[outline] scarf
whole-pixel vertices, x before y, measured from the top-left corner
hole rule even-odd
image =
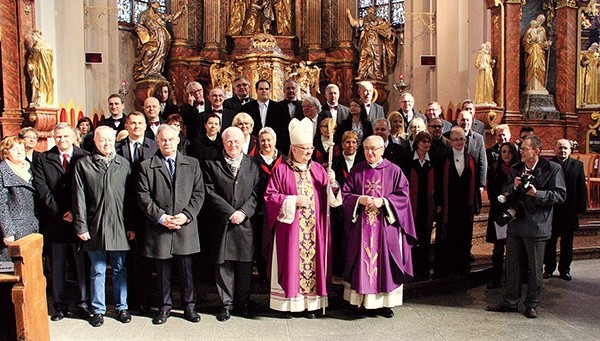
[[[29,183],[31,183],[32,175],[30,171],[30,163],[26,161],[24,161],[19,164],[14,163],[9,160],[10,159],[5,159],[5,160],[7,164],[15,174],[24,180]]]

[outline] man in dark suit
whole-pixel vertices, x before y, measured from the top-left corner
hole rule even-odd
[[[473,115],[468,111],[461,111],[457,119],[458,125],[465,130],[467,140],[465,146],[469,154],[473,156],[475,160],[477,173],[476,184],[481,192],[485,186],[487,174],[487,159],[485,151],[485,144],[482,135],[477,133],[472,130]],[[479,203],[479,209],[481,206]]]
[[[240,112],[243,105],[251,101],[256,101],[250,97],[249,90],[249,81],[243,76],[237,76],[233,81],[233,87],[234,95],[230,98],[226,99],[223,103],[223,107],[226,109],[231,110],[236,114]]]
[[[148,97],[144,102],[144,115],[146,116],[147,126],[145,133],[145,137],[150,138],[148,139],[156,140],[156,136],[159,126],[162,122],[159,116],[160,105],[158,100],[154,97]]]
[[[358,83],[358,93],[361,100],[367,112],[367,116],[372,125],[374,125],[375,121],[380,118],[385,118],[385,114],[382,106],[376,103],[371,102],[373,101],[374,88],[372,83],[368,81],[362,81]]]
[[[98,124],[98,126],[108,126],[115,130],[117,133],[120,131],[125,129],[126,116],[123,112],[124,108],[124,104],[122,99],[120,95],[116,94],[111,94],[108,98],[108,105],[110,116],[102,119]]]
[[[174,102],[172,96],[172,92],[171,87],[168,82],[163,83],[163,84],[156,88],[154,95],[160,102],[160,113],[159,115],[162,120],[166,121],[171,114],[179,114],[179,108]]]
[[[215,265],[215,274],[218,293],[221,299],[222,307],[216,318],[220,321],[225,321],[229,319],[231,310],[245,317],[251,317],[252,313],[249,301],[254,245],[255,243],[253,229],[250,219],[256,210],[258,196],[261,190],[261,174],[258,163],[253,159],[242,152],[242,146],[244,139],[244,133],[237,127],[231,127],[223,131],[224,154],[216,160],[206,161],[203,171],[206,188],[206,201],[211,208],[208,219],[212,227],[209,232],[212,258]]]
[[[339,126],[343,120],[347,118],[349,114],[349,108],[339,103],[339,87],[335,84],[328,84],[325,89],[325,94],[326,102],[323,106],[322,111],[324,113],[328,111],[330,116],[335,120],[337,125]]]
[[[390,129],[388,120],[384,118],[376,120],[374,127],[374,134],[382,137],[384,142],[384,146],[385,150],[382,157],[395,164],[399,167],[405,170],[409,160],[409,149],[407,141],[402,139],[406,143],[402,145],[397,144],[393,142],[389,139]]]
[[[88,153],[73,145],[75,140],[75,134],[71,126],[64,122],[58,124],[54,129],[53,133],[56,145],[48,151],[40,154],[34,159],[33,170],[33,184],[38,194],[38,209],[40,225],[46,241],[50,243],[52,271],[52,290],[53,304],[55,312],[51,317],[52,322],[61,320],[66,316],[69,305],[66,283],[66,266],[67,258],[73,257],[78,287],[77,303],[78,309],[78,316],[85,319],[89,318],[90,313],[88,309],[89,294],[84,263],[84,252],[79,250],[79,245],[73,224],[72,201],[72,187],[73,173],[76,162]]]
[[[297,99],[297,95],[298,87],[296,82],[292,79],[288,79],[284,85],[284,89],[285,99],[279,103],[283,109],[287,109],[291,120],[292,118],[296,118],[300,120],[303,118],[301,103],[301,101]]]
[[[555,205],[552,226],[552,234],[551,239],[547,242],[545,251],[544,262],[545,267],[544,271],[543,278],[550,278],[556,268],[556,247],[558,238],[560,237],[560,260],[558,266],[560,278],[569,281],[573,279],[570,273],[570,267],[573,255],[573,236],[574,232],[579,226],[579,214],[586,213],[587,203],[587,190],[583,163],[570,157],[571,153],[571,145],[569,141],[565,139],[559,139],[556,143],[554,151],[556,156],[550,160],[561,165],[565,176],[566,188],[566,198],[564,203]]]
[[[441,118],[431,118],[428,122],[428,131],[432,137],[432,144],[428,153],[435,167],[438,160],[442,159],[443,156],[451,151],[451,145],[449,139],[443,136],[442,132],[443,128],[443,123]]]
[[[475,118],[475,114],[476,112],[475,108],[475,104],[472,100],[468,99],[467,99],[462,102],[461,110],[470,112],[473,117],[472,128],[472,130],[478,133],[483,136],[485,136],[485,124],[481,121]]]
[[[405,123],[405,129],[408,134],[410,122],[415,118],[418,117],[423,119],[423,123],[427,121],[427,118],[422,114],[414,110],[414,98],[412,94],[407,92],[401,93],[400,102],[400,109],[398,110],[403,116]]]
[[[270,127],[277,133],[277,149],[281,150],[283,153],[287,153],[290,145],[288,127],[290,120],[288,112],[278,103],[270,100],[271,86],[270,82],[266,80],[259,80],[255,85],[258,100],[249,102],[242,107],[241,111],[248,113],[252,118],[255,124],[251,135],[258,136],[259,130],[266,126]]]
[[[136,232],[136,238],[130,242],[131,248],[129,254],[126,258],[126,263],[129,273],[128,278],[129,296],[129,306],[143,314],[148,313],[150,304],[148,300],[149,295],[148,285],[152,277],[152,265],[147,258],[143,257],[143,247],[145,231],[143,223],[145,218],[143,211],[135,204],[137,200],[135,193],[138,176],[139,165],[144,159],[148,159],[156,154],[158,147],[154,140],[145,137],[146,125],[146,120],[144,114],[137,111],[133,111],[128,115],[126,126],[129,136],[116,144],[116,153],[122,156],[129,161],[131,165],[132,173],[128,182],[128,197],[125,201],[134,207],[128,206],[127,213],[128,217],[127,221],[133,225],[127,228]]]
[[[200,114],[205,111],[205,105],[203,89],[202,85],[199,82],[193,81],[186,86],[186,95],[187,93],[186,103],[180,107],[180,113],[186,127],[186,138],[190,140],[199,136],[199,132],[203,123]]]
[[[209,93],[209,101],[211,105],[207,109],[207,110],[200,114],[202,123],[199,126],[200,131],[199,134],[206,134],[205,128],[203,124],[210,115],[214,114],[218,116],[221,124],[220,129],[222,131],[228,127],[232,125],[233,118],[237,114],[232,110],[224,108],[223,104],[224,98],[224,92],[222,88],[218,87],[213,87]]]
[[[180,271],[177,277],[181,280],[180,287],[182,292],[181,299],[184,310],[184,318],[193,323],[200,322],[200,317],[195,311],[194,287],[192,269],[192,254],[200,252],[200,246],[197,217],[204,200],[205,190],[201,170],[197,160],[176,152],[179,141],[178,131],[169,125],[160,125],[157,137],[159,151],[151,158],[143,161],[140,166],[137,188],[138,203],[146,215],[146,234],[144,244],[144,256],[155,259],[158,292],[160,300],[159,312],[152,320],[153,324],[162,324],[166,322],[173,305],[171,297],[171,267],[174,262]]]
[[[426,122],[428,122],[434,118],[438,118],[441,120],[442,124],[442,133],[447,133],[451,130],[452,126],[450,122],[445,120],[441,117],[442,111],[440,104],[434,101],[429,103],[426,110],[425,115],[427,118]]]

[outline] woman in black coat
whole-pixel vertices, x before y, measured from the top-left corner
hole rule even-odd
[[[373,128],[368,118],[366,110],[359,99],[352,99],[349,103],[349,114],[347,118],[341,122],[334,136],[334,141],[337,145],[341,144],[343,134],[347,131],[355,131],[358,137],[358,152],[362,155],[362,143],[368,136],[373,135]]]
[[[486,288],[490,289],[500,287],[504,260],[504,252],[506,243],[506,239],[497,239],[496,235],[495,220],[507,207],[498,201],[498,197],[502,192],[502,187],[508,180],[511,166],[519,161],[519,154],[514,144],[505,141],[500,148],[500,155],[497,162],[488,173],[488,177],[487,190],[490,203],[490,207],[486,237],[486,242],[494,244],[492,259],[493,266],[492,271],[492,277]]]

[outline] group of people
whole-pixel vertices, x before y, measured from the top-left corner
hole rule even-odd
[[[440,104],[431,101],[424,116],[414,110],[414,96],[403,93],[399,110],[385,114],[381,106],[372,102],[374,88],[370,82],[358,82],[358,97],[345,106],[339,103],[339,88],[333,83],[325,88],[326,104],[309,95],[297,101],[298,87],[292,79],[284,83],[285,101],[270,101],[271,83],[262,79],[255,84],[257,99],[249,98],[249,80],[240,76],[233,81],[235,96],[225,100],[222,88],[213,87],[206,102],[202,85],[196,81],[187,84],[187,103],[179,107],[169,102],[169,86],[159,87],[156,97],[146,98],[142,112],[123,113],[123,100],[117,95],[108,96],[109,115],[95,129],[85,118],[76,125],[85,138],[77,142],[74,128],[61,122],[53,130],[56,145],[44,153],[30,152],[37,141],[36,131],[26,127],[20,137],[7,137],[0,146],[2,183],[0,215],[3,238],[2,252],[13,241],[38,229],[44,234],[52,269],[53,321],[61,320],[68,314],[69,302],[65,282],[67,260],[72,258],[78,284],[77,315],[100,327],[106,314],[105,279],[107,263],[111,263],[116,318],[123,323],[131,322],[130,307],[147,314],[151,305],[159,303],[152,320],[154,324],[165,324],[172,310],[171,280],[178,279],[184,318],[194,323],[201,320],[195,309],[194,278],[194,256],[200,252],[212,262],[215,282],[222,305],[216,319],[226,322],[232,314],[247,317],[255,315],[249,291],[254,262],[259,275],[270,283],[270,307],[288,317],[299,315],[315,319],[328,305],[328,287],[334,274],[344,282],[344,298],[354,307],[355,317],[378,315],[393,318],[392,307],[402,304],[402,285],[408,281],[429,279],[432,232],[435,225],[433,276],[440,277],[469,272],[473,219],[481,206],[481,192],[487,185],[491,204],[489,241],[494,243],[494,275],[489,288],[500,286],[505,244],[507,249],[505,301],[489,310],[514,311],[520,296],[520,266],[526,259],[529,272],[526,316],[535,317],[546,243],[549,239],[544,277],[550,277],[556,266],[555,244],[558,237],[567,245],[569,228],[552,227],[553,206],[565,216],[584,209],[581,180],[565,182],[563,171],[579,173],[579,162],[570,158],[570,145],[562,139],[557,142],[555,163],[540,158],[541,140],[523,128],[523,143],[512,144],[508,125],[496,127],[497,144],[485,151],[482,123],[474,119],[474,102],[466,100],[455,123],[442,119]],[[505,238],[496,235],[495,212],[517,207],[521,211],[509,223]],[[562,279],[570,279],[568,258],[558,264]],[[148,284],[155,272],[157,302],[152,302]],[[514,200],[503,203],[497,200],[497,194],[513,195]],[[523,190],[521,177],[531,172],[533,178]],[[177,267],[178,277],[171,277],[171,266]],[[86,255],[91,267],[86,271]]]

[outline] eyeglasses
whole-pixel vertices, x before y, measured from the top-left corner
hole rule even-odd
[[[239,83],[241,84],[237,84],[236,87],[247,87],[250,85],[247,83]]]
[[[304,152],[311,152],[316,148],[312,146],[310,147],[306,147],[294,146],[294,147],[299,149],[303,151]]]
[[[440,129],[444,126],[440,125],[429,125],[428,127],[436,129]]]
[[[367,152],[373,152],[377,150],[385,148],[382,146],[377,147],[373,147],[367,146],[369,147],[364,147],[364,151]]]
[[[195,90],[191,90],[190,93],[202,93],[203,91],[203,89],[199,89]]]
[[[451,141],[456,142],[462,142],[466,141],[466,138],[462,137],[458,138],[452,138]]]

